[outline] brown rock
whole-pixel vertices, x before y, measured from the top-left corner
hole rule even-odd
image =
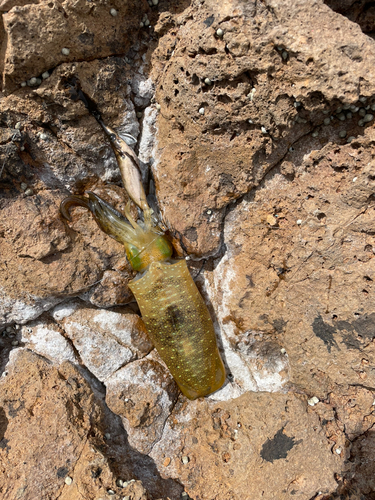
[[[332,454],[317,416],[306,412],[306,404],[293,395],[258,393],[249,393],[234,401],[211,405],[205,401],[189,402],[176,405],[171,418],[167,421],[162,439],[154,446],[151,455],[163,475],[179,478],[192,498],[281,498],[285,495],[290,496],[298,495],[302,498],[309,499],[318,491],[327,493],[335,489],[334,471],[341,469],[342,461],[337,454]],[[163,465],[166,456],[174,456],[169,467]]]
[[[101,410],[89,386],[76,368],[70,362],[64,362],[58,369],[41,357],[26,350],[18,349],[12,357],[7,376],[2,379],[0,386],[1,416],[1,465],[0,484],[3,497],[28,499],[43,498],[77,500],[81,498],[93,499],[106,494],[108,488],[115,487],[115,480],[107,460],[100,450],[103,445],[99,437],[98,430],[100,426]],[[67,484],[67,477],[72,478],[72,484]]]
[[[153,56],[153,75],[157,84],[156,97],[161,106],[158,138],[160,147],[156,154],[158,163],[153,167],[164,215],[169,225],[180,233],[187,252],[202,255],[218,252],[220,245],[220,233],[225,207],[257,186],[268,171],[283,159],[291,146],[315,127],[322,125],[328,111],[328,116],[342,103],[354,103],[361,97],[374,94],[373,77],[373,42],[362,34],[358,26],[333,12],[322,3],[311,5],[302,0],[295,2],[270,2],[270,9],[253,3],[223,2],[218,12],[216,2],[206,2],[199,10],[192,7],[174,20],[181,25],[177,33],[173,28],[165,35]],[[221,38],[215,34],[219,27],[224,34]],[[204,83],[208,77],[212,85]]]
[[[146,358],[129,364],[112,375],[106,382],[107,392],[106,401],[110,409],[121,417],[129,438],[129,444],[143,453],[149,453],[155,444],[162,436],[165,423],[177,399],[178,393],[177,386],[165,365],[155,359]]]
[[[99,231],[96,224],[85,210],[81,211],[82,217],[78,219],[74,216],[71,230],[63,220],[59,212],[59,205],[64,195],[55,191],[42,191],[32,196],[7,200],[3,204],[2,236],[0,240],[0,250],[2,257],[0,280],[0,325],[15,321],[23,323],[35,318],[43,312],[62,300],[61,296],[83,292],[101,278],[102,273],[107,265],[114,266],[123,260],[124,252],[121,245]]]
[[[3,13],[4,21],[4,28],[7,38],[4,73],[4,84],[7,90],[13,90],[15,85],[31,78],[40,76],[44,71],[51,70],[63,62],[78,60],[87,60],[106,57],[116,54],[124,54],[129,47],[131,37],[138,25],[145,10],[145,4],[128,0],[124,2],[112,2],[110,6],[104,3],[91,5],[84,1],[74,2],[66,1],[62,4],[46,1],[36,4],[21,5],[13,0],[6,0],[2,2],[1,10],[10,12]],[[110,12],[111,7],[117,11],[117,15],[113,16]],[[69,54],[62,54],[62,48],[68,48]]]

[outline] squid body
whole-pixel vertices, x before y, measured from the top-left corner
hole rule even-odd
[[[71,195],[61,202],[61,212],[66,219],[71,220],[69,210],[71,206],[78,205],[83,206],[90,210],[99,226],[103,231],[124,245],[127,257],[133,269],[139,272],[138,276],[128,284],[136,299],[150,337],[159,354],[168,367],[183,394],[190,399],[194,399],[211,394],[220,388],[225,382],[225,369],[218,348],[212,320],[206,305],[191,276],[185,260],[172,260],[173,248],[167,237],[155,222],[145,196],[138,167],[138,159],[133,151],[119,135],[97,118],[109,138],[117,159],[126,191],[143,212],[143,221],[136,222],[131,216],[129,204],[125,210],[126,218],[94,193],[88,191],[85,196]]]

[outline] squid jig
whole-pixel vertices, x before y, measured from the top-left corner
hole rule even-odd
[[[143,221],[136,222],[130,212],[130,204],[126,206],[125,217],[94,193],[88,191],[85,196],[71,195],[62,201],[60,209],[62,214],[67,220],[71,220],[69,209],[77,205],[87,208],[93,215],[100,228],[106,233],[124,245],[127,257],[133,269],[139,272],[136,278],[129,283],[129,287],[135,296],[150,338],[162,359],[166,364],[183,394],[191,400],[214,393],[225,383],[225,369],[218,348],[212,320],[206,305],[191,276],[184,259],[172,260],[173,248],[167,237],[157,224],[147,201],[141,180],[138,158],[133,151],[117,133],[103,123],[99,116],[94,114],[107,135],[116,156],[125,188],[130,197],[143,213]]]

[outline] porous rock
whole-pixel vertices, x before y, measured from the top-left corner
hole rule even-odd
[[[106,401],[110,409],[121,417],[128,435],[130,444],[142,453],[149,453],[155,444],[162,437],[166,420],[169,416],[178,396],[177,386],[168,370],[158,356],[145,358],[129,364],[112,375],[106,382],[107,393]]]
[[[327,493],[335,489],[336,485],[332,471],[343,463],[338,455],[333,455],[317,416],[306,411],[306,405],[294,395],[258,393],[248,393],[233,401],[213,405],[203,401],[176,405],[163,433],[163,437],[154,447],[151,454],[162,474],[171,477],[179,477],[192,498],[282,498],[292,498],[296,495],[308,500],[318,491]],[[166,461],[166,457],[171,457],[171,462]]]
[[[88,500],[107,497],[109,488],[120,494],[106,465],[108,459],[115,470],[130,456],[135,471],[146,478],[155,498],[178,499],[184,486],[192,498],[244,499],[296,497],[320,500],[347,494],[353,499],[374,493],[371,462],[373,452],[374,328],[373,291],[374,271],[374,121],[360,122],[358,112],[371,114],[374,103],[374,42],[371,36],[372,9],[357,1],[351,11],[334,1],[198,2],[172,2],[148,9],[152,27],[117,34],[108,27],[123,21],[121,12],[134,4],[114,5],[119,14],[106,22],[112,4],[92,6],[103,18],[88,19],[90,6],[63,4],[70,21],[44,2],[38,4],[6,1],[2,54],[7,56],[2,67],[5,92],[13,91],[0,102],[0,177],[2,220],[0,229],[2,326],[15,322],[26,323],[61,301],[52,319],[44,314],[15,337],[2,336],[10,346],[13,337],[52,361],[48,368],[55,371],[64,358],[75,362],[96,390],[107,383],[107,404],[103,418],[112,429],[93,456],[88,448],[92,434],[102,427],[94,415],[89,436],[87,415],[100,410],[97,403],[86,405],[75,421],[78,437],[70,440],[87,460],[77,463],[72,484],[63,487],[47,474],[50,498],[73,498],[80,490]],[[112,316],[130,310],[104,311],[65,298],[75,295],[102,308],[128,301],[126,282],[131,277],[120,245],[102,234],[83,208],[72,209],[72,222],[66,225],[58,214],[59,201],[71,191],[80,194],[92,188],[121,211],[127,201],[120,186],[115,159],[99,126],[80,101],[71,100],[75,80],[98,107],[104,121],[120,131],[140,135],[139,154],[142,161],[151,163],[162,214],[179,253],[209,258],[192,265],[198,275],[198,284],[211,310],[229,376],[224,388],[202,401],[190,402],[178,394],[166,369],[145,339],[142,348],[123,338]],[[21,409],[10,452],[26,449],[32,473],[41,456],[34,428],[29,431],[30,414]],[[17,387],[32,387],[46,371],[38,356],[19,360],[26,369],[17,376]],[[72,381],[74,387],[61,389],[57,405],[64,436],[73,427],[62,411],[86,393]],[[76,40],[76,12],[88,30],[67,56],[61,53],[61,40]],[[19,455],[4,484],[24,494],[18,479],[23,456]],[[15,87],[44,68],[52,70],[50,76],[37,87]],[[137,4],[122,26],[138,26],[147,5]],[[32,412],[40,411],[39,401],[52,403],[48,375]],[[90,476],[102,469],[105,489],[92,489]],[[12,404],[23,397],[15,392],[10,402],[3,397],[6,418],[0,417],[3,430]],[[55,44],[46,43],[48,28],[55,34]],[[94,46],[89,48],[90,29],[95,27]],[[136,332],[143,332],[138,319],[131,320]],[[22,21],[31,24],[17,39]],[[105,43],[118,34],[119,45]],[[147,166],[141,165],[144,180],[149,176]],[[128,50],[132,35],[138,41]],[[26,352],[14,345],[18,356]],[[16,356],[11,353],[8,372]],[[126,57],[101,57],[126,53]],[[62,379],[52,379],[61,388]]]
[[[7,374],[0,382],[0,421],[1,439],[0,458],[1,462],[0,487],[4,498],[21,498],[28,500],[39,498],[63,498],[67,500],[77,500],[83,497],[92,499],[107,495],[107,489],[117,489],[114,476],[107,458],[101,450],[105,450],[105,444],[100,432],[102,411],[89,385],[75,367],[70,362],[64,362],[58,367],[53,366],[49,361],[27,350],[18,349],[12,353]],[[66,478],[72,478],[71,484],[67,484]],[[146,495],[138,498],[146,499]]]
[[[174,19],[180,29],[171,29],[162,39],[153,55],[153,76],[156,82],[156,98],[161,107],[158,123],[158,145],[155,154],[157,161],[153,168],[163,213],[170,226],[181,234],[183,246],[187,252],[202,255],[218,252],[221,241],[221,227],[227,206],[257,186],[268,171],[284,158],[290,147],[315,127],[321,125],[328,114],[342,103],[356,103],[360,96],[374,95],[374,59],[373,40],[362,33],[358,25],[335,13],[322,2],[308,3],[303,0],[260,4],[256,2],[222,2],[219,10],[213,0],[198,9],[193,5]],[[224,32],[223,38],[216,35],[218,27]],[[214,84],[206,85],[206,77]]]

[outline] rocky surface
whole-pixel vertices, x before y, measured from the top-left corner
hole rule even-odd
[[[0,131],[0,354],[0,492],[9,500],[197,499],[214,500],[293,498],[328,500],[374,498],[375,352],[374,311],[375,108],[373,8],[370,2],[274,1],[161,0],[152,2],[37,2],[2,1]],[[84,208],[73,208],[71,223],[61,219],[59,204],[66,195],[92,189],[122,212],[128,199],[122,188],[115,158],[98,124],[72,92],[77,82],[96,105],[106,123],[137,138],[144,184],[158,206],[178,256],[187,256],[191,271],[212,315],[228,376],[223,388],[209,397],[192,402],[182,397],[162,360],[153,349],[127,284],[134,277],[120,244],[103,234]]]

